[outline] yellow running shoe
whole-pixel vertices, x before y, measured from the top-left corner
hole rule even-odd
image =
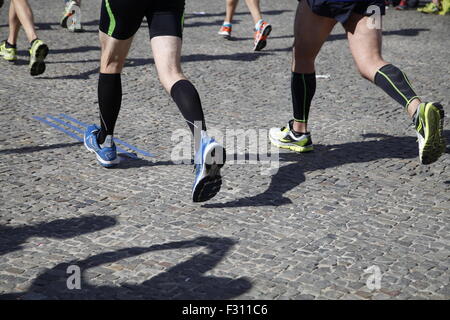
[[[430,2],[425,6],[421,8],[418,8],[417,11],[424,13],[431,14],[440,12],[439,11],[439,7],[432,2]]]
[[[280,128],[271,128],[269,132],[269,137],[272,144],[280,148],[284,149],[288,149],[293,151],[302,153],[305,152],[309,152],[314,149],[310,133],[297,134],[293,132],[293,120],[290,120],[288,124],[284,127]]]
[[[442,8],[441,11],[440,10],[438,14],[441,15],[447,15],[445,14],[450,13],[450,0],[442,0],[441,5]]]
[[[431,102],[427,103],[421,103],[418,108],[415,126],[416,126],[419,148],[419,159],[422,164],[430,164],[434,162],[445,152],[446,146],[446,142],[443,133],[444,109],[440,103]]]
[[[30,53],[30,64],[29,62],[30,73],[32,76],[36,76],[41,74],[45,72],[46,66],[44,60],[46,57],[48,53],[49,49],[48,47],[42,40],[36,39],[33,43],[33,44],[29,51]]]
[[[6,40],[5,40],[1,42],[0,43],[0,56],[2,56],[6,61],[10,61],[11,62],[17,60],[17,49],[15,48],[7,48],[6,45]]]

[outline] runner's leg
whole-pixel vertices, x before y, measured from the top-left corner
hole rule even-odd
[[[196,122],[201,124],[200,130],[206,130],[205,120],[199,95],[196,89],[183,73],[181,69],[181,56],[182,38],[174,36],[158,36],[151,39],[152,50],[155,60],[155,64],[161,83],[165,89],[173,98],[187,122],[193,134]]]
[[[381,54],[382,42],[382,29],[371,28],[368,20],[372,18],[353,13],[349,19],[344,25],[347,35],[350,49],[359,72],[365,78],[377,84],[388,94],[407,109],[408,114],[413,117],[421,101],[412,88],[405,74],[399,69],[383,59]]]
[[[231,24],[233,20],[234,15],[237,7],[238,3],[239,0],[226,0],[226,14],[224,22],[224,24],[227,23]]]
[[[312,12],[306,1],[300,1],[297,10],[294,25],[294,35],[293,56],[291,86],[294,118],[293,127],[294,132],[303,133],[308,132],[307,127],[308,118],[311,101],[314,95],[316,86],[315,69],[315,60],[322,46],[328,37],[337,22],[333,19],[317,15]]]
[[[397,67],[385,61],[381,56],[381,40],[382,36],[381,29],[371,28],[368,22],[369,17],[365,17],[359,14],[353,13],[349,20],[344,24],[349,41],[350,48],[359,71],[363,77],[372,81],[406,109],[414,124],[417,132],[419,147],[419,159],[422,164],[430,164],[434,162],[444,153],[446,146],[445,139],[443,136],[443,128],[444,110],[441,104],[434,102],[422,103],[417,95],[412,88],[407,76]]]
[[[8,43],[12,45],[16,45],[17,43],[18,35],[20,30],[21,24],[14,7],[14,1],[10,1],[9,16],[9,30]]]
[[[251,14],[255,25],[260,21],[263,19],[262,16],[260,8],[260,0],[246,0],[246,3],[249,10]]]
[[[16,15],[24,29],[29,42],[31,42],[37,38],[37,35],[35,30],[34,19],[32,11],[29,5],[27,0],[11,0],[11,3],[13,6],[12,10],[14,11]]]
[[[133,37],[126,40],[118,40],[100,31],[99,34],[102,52],[101,55],[100,72],[98,86],[98,93],[99,105],[101,128],[98,135],[98,143],[103,144],[107,136],[113,136],[116,122],[121,108],[122,94],[121,73],[132,42]]]

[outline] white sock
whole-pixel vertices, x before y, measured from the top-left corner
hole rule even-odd
[[[262,18],[261,20],[258,21],[255,25],[255,30],[259,30],[260,27],[263,22]]]
[[[113,144],[113,136],[111,135],[107,135],[103,144],[100,145],[101,148],[105,148],[106,147],[111,148]]]

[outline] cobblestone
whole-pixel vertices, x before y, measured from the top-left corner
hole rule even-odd
[[[341,27],[337,26],[319,54],[317,72],[331,77],[317,80],[318,89],[311,111],[311,129],[316,148],[311,154],[280,153],[280,170],[271,176],[260,175],[261,164],[228,164],[224,169],[224,187],[217,197],[204,205],[190,202],[191,166],[171,162],[171,131],[186,127],[174,103],[162,89],[155,73],[145,25],[138,31],[123,76],[123,105],[117,126],[117,137],[157,156],[125,161],[117,170],[106,170],[98,166],[82,144],[33,118],[66,114],[86,123],[97,122],[97,81],[99,50],[97,32],[100,1],[85,1],[83,5],[86,32],[72,35],[57,26],[61,9],[51,0],[32,1],[39,36],[50,45],[46,74],[33,79],[28,75],[25,37],[20,33],[18,64],[12,65],[1,61],[0,160],[0,299],[120,299],[450,299],[450,223],[450,158],[448,152],[432,167],[418,164],[416,137],[404,112],[379,89],[358,77]],[[284,125],[290,116],[290,68],[293,20],[296,2],[291,0],[261,1],[265,17],[274,27],[266,49],[259,53],[252,52],[252,21],[243,3],[239,5],[233,41],[225,41],[216,35],[224,13],[224,1],[187,1],[182,68],[200,92],[208,126],[217,130],[263,128]],[[443,52],[449,52],[450,17],[423,15],[414,11],[399,12],[389,9],[384,22],[384,57],[403,69],[424,99],[442,100],[447,116],[450,112],[450,67]],[[378,265],[383,276],[380,290],[368,291],[366,268]],[[67,290],[68,266],[79,265],[82,273],[81,290]],[[0,36],[7,37],[7,10],[0,9]],[[450,142],[448,115],[444,134]]]

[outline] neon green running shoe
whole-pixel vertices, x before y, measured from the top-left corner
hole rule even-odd
[[[421,8],[418,8],[417,11],[424,13],[430,14],[437,13],[440,11],[439,7],[432,2],[430,2],[425,6]]]
[[[439,15],[447,15],[445,14],[450,13],[450,0],[442,0],[441,5],[442,8],[440,12],[439,10]]]
[[[436,161],[445,151],[446,145],[443,133],[444,111],[442,105],[438,103],[428,102],[430,103],[422,103],[418,106],[416,121],[415,120],[419,147],[419,159],[422,164],[430,164]]]
[[[29,51],[30,53],[30,64],[29,62],[30,73],[32,76],[36,76],[41,74],[45,72],[46,66],[44,60],[46,57],[48,53],[49,49],[47,45],[41,40],[37,39],[38,40],[35,40],[32,46]]]
[[[5,40],[1,42],[0,43],[0,56],[2,56],[6,61],[10,61],[11,62],[17,60],[17,49],[15,48],[7,48],[6,45],[6,40]]]
[[[280,148],[287,149],[297,152],[302,152],[300,153],[308,152],[313,150],[313,145],[310,133],[306,133],[299,136],[298,134],[294,133],[292,128],[293,124],[293,120],[290,120],[287,126],[281,128],[272,128],[269,132],[269,136],[271,143]]]

